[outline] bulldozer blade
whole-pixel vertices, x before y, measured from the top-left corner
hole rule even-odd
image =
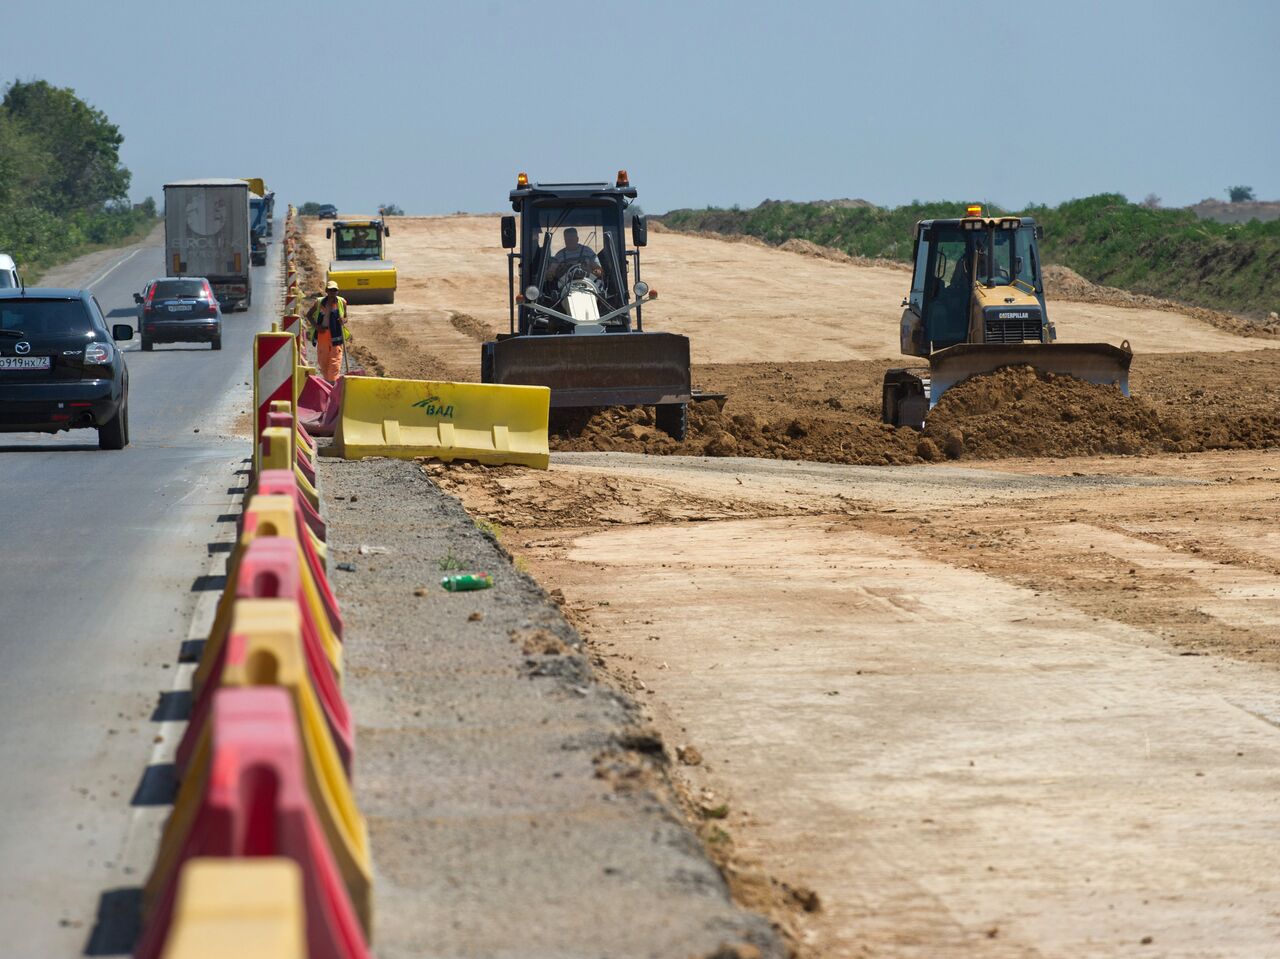
[[[494,343],[492,381],[497,384],[545,386],[551,388],[551,407],[627,406],[686,403],[692,398],[689,339],[679,334],[638,332],[585,335],[531,335],[507,337]]]
[[[1129,349],[1102,343],[1066,343],[1034,344],[963,344],[939,350],[930,357],[930,381],[929,408],[933,408],[947,389],[972,376],[1011,366],[1026,366],[1060,375],[1068,375],[1090,383],[1118,386],[1125,397],[1129,396],[1128,375],[1133,356]]]

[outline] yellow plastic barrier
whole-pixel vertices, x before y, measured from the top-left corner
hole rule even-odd
[[[549,462],[548,427],[550,389],[543,387],[421,381],[352,376],[344,379],[341,409],[333,445],[325,453],[354,460],[366,456],[384,456],[401,458],[432,457],[447,461],[464,458],[492,465],[517,464],[546,470]]]
[[[193,691],[198,695],[208,680],[230,630],[235,602],[234,594],[239,564],[239,557],[256,536],[275,536],[287,538],[297,543],[299,566],[305,599],[316,623],[327,658],[340,682],[342,678],[342,643],[332,630],[326,607],[298,537],[299,533],[294,504],[288,497],[256,495],[251,498],[245,508],[245,521],[244,529],[227,563],[227,583],[216,610],[215,619],[192,680]],[[248,521],[251,513],[255,521]]]
[[[292,470],[296,476],[299,488],[315,509],[320,509],[319,493],[297,466],[294,460],[294,438],[290,430],[283,427],[269,427],[263,430],[260,443],[259,466],[261,470],[273,469]]]
[[[248,638],[243,662],[226,662],[222,683],[228,687],[275,685],[288,689],[294,701],[306,760],[306,773],[313,806],[367,936],[372,932],[372,872],[366,823],[358,810],[338,752],[334,744],[322,708],[311,685],[302,646],[300,613],[294,602],[284,599],[236,601],[231,632]]]
[[[287,414],[293,418],[294,428],[294,448],[301,453],[313,468],[315,464],[315,451],[302,440],[301,428],[298,424],[295,405],[284,401],[273,401],[270,405],[269,411],[274,414]]]
[[[307,959],[306,921],[301,870],[295,861],[286,858],[268,857],[247,859],[193,858],[185,864],[180,878],[175,908],[163,959],[283,959]]]

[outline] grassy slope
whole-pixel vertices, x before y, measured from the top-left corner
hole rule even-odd
[[[988,207],[988,212],[1030,214],[1045,226],[1044,254],[1047,261],[1068,266],[1094,282],[1208,307],[1257,315],[1280,309],[1280,221],[1232,225],[1201,220],[1188,210],[1152,209],[1130,203],[1118,194],[1104,194],[1049,207],[1039,206],[1011,212]],[[964,203],[918,203],[890,209],[768,201],[752,210],[676,210],[661,218],[672,229],[752,235],[777,245],[795,237],[860,256],[910,260],[913,228],[918,219],[960,216]]]

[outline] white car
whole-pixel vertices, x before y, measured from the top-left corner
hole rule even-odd
[[[16,265],[12,257],[6,254],[0,253],[0,289],[10,289],[19,288],[21,284]]]

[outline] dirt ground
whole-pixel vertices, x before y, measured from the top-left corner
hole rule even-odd
[[[723,411],[707,403],[691,411],[691,439],[678,445],[658,436],[644,413],[608,411],[559,425],[550,472],[423,467],[487,523],[545,587],[559,589],[596,662],[642,704],[679,755],[689,810],[742,902],[768,909],[805,956],[1259,956],[1273,954],[1280,923],[1276,843],[1280,638],[1280,368],[1274,335],[1236,336],[1230,322],[1155,305],[1123,306],[1090,289],[1049,305],[1064,339],[1132,342],[1132,397],[1014,369],[951,391],[924,436],[878,424],[879,379],[896,356],[896,328],[905,272],[795,251],[655,231],[645,255],[645,278],[662,292],[648,325],[692,336],[698,385],[730,394]],[[479,340],[506,322],[505,273],[494,217],[409,219],[392,232],[404,293],[392,307],[353,310],[367,366],[390,375],[474,378]],[[794,890],[791,904],[764,901],[760,888]]]
[[[726,810],[719,823],[747,875],[763,866],[776,882],[813,891],[822,906],[787,917],[803,953],[814,956],[1266,956],[1280,933],[1280,858],[1271,839],[1280,823],[1273,772],[1280,755],[1275,669],[1280,653],[1280,455],[1273,452],[1100,459],[1012,461],[990,471],[951,467],[846,467],[749,459],[694,460],[615,454],[563,454],[548,472],[437,469],[437,479],[479,517],[504,526],[503,539],[540,582],[559,589],[597,660],[650,709],[669,743],[695,745],[702,762],[682,768],[701,809]]]

